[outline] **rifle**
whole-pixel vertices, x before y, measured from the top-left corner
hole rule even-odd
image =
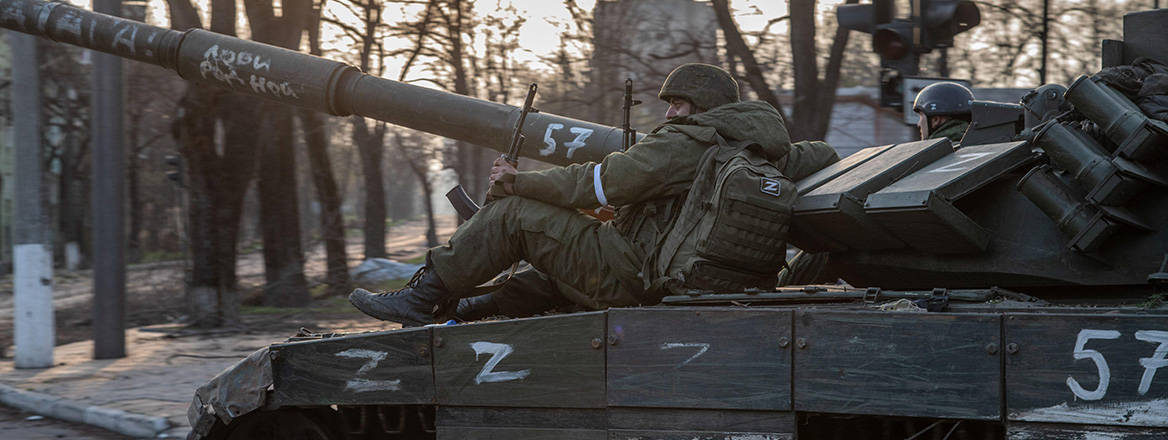
[[[538,88],[537,83],[530,83],[524,105],[521,110],[518,120],[513,130],[508,151],[500,157],[517,169],[520,150],[527,137],[521,133],[528,113],[538,113],[540,110],[533,108],[533,101]],[[458,214],[464,221],[469,219],[481,208],[468,195],[461,185],[457,185],[446,193],[447,198],[453,206]],[[503,182],[494,182],[500,186]]]
[[[626,78],[622,105],[623,117],[622,132],[623,130],[622,145],[622,150],[627,151],[636,141],[636,130],[631,127],[631,108],[642,103],[642,101],[632,99],[632,78]],[[615,218],[615,208],[605,205],[594,210],[584,211],[584,213],[602,221],[606,221]]]
[[[632,99],[632,78],[626,78],[622,109],[623,111],[623,123],[622,127],[623,133],[623,149],[626,150],[636,142],[636,131],[630,127],[630,113],[633,106],[640,105],[642,101]]]

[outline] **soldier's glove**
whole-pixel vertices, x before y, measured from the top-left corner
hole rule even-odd
[[[514,189],[514,183],[516,179],[516,174],[505,173],[494,179],[492,179],[487,195],[487,201],[492,201],[506,197],[515,194]]]

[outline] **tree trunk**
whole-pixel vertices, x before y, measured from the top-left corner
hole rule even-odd
[[[758,98],[769,103],[778,110],[788,128],[792,125],[783,108],[779,99],[770,88],[766,81],[754,55],[745,42],[729,11],[728,0],[713,0],[712,3],[718,23],[723,32],[728,53],[742,62],[750,87],[757,94]]]
[[[188,219],[189,242],[192,266],[186,298],[190,324],[197,327],[212,327],[232,323],[238,319],[239,307],[236,271],[236,248],[245,190],[252,177],[255,160],[254,138],[255,134],[254,108],[249,107],[254,100],[225,92],[189,85],[183,97],[179,102],[179,111],[172,130],[185,161],[186,189],[189,200]],[[212,0],[212,31],[234,36],[235,2],[231,0]],[[169,0],[173,29],[180,30],[201,27],[198,12],[188,0]],[[216,116],[222,119],[226,142],[221,149],[216,148],[214,139]]]
[[[419,178],[424,194],[424,201],[427,219],[427,228],[426,232],[427,246],[431,248],[438,246],[440,244],[436,233],[436,222],[433,202],[431,197],[433,185],[425,174],[420,174]]]
[[[301,109],[299,113],[302,129],[305,134],[305,141],[314,185],[321,208],[320,219],[320,230],[325,249],[327,271],[326,275],[327,295],[344,295],[351,287],[348,269],[344,227],[341,209],[342,199],[340,195],[328,153],[328,133],[322,115],[314,111]],[[310,54],[321,56],[320,39],[320,9],[314,7],[308,28]]]
[[[383,147],[383,131],[380,127],[374,130],[369,130],[367,122],[364,118],[357,116],[350,118],[353,122],[353,139],[361,155],[361,164],[363,172],[365,192],[364,229],[364,258],[386,258],[387,254],[385,249],[387,208],[382,169]]]
[[[314,184],[322,209],[320,216],[321,236],[325,246],[327,267],[326,283],[328,286],[327,295],[341,295],[347,293],[350,287],[341,204],[341,200],[327,151],[328,143],[327,131],[320,114],[303,108],[299,114],[306,137],[306,143]]]
[[[396,220],[401,219],[410,219],[419,213],[418,207],[415,206],[415,202],[418,192],[416,179],[412,174],[402,173],[394,173],[388,176],[387,190],[389,217]]]
[[[305,306],[311,301],[303,271],[304,265],[300,228],[295,157],[292,141],[292,109],[268,101],[259,105],[262,122],[259,126],[265,136],[253,143],[260,151],[259,186],[261,230],[265,268],[264,304],[271,306]],[[299,48],[302,35],[309,22],[312,6],[311,0],[285,0],[281,6],[281,16],[275,15],[274,0],[243,0],[254,40],[294,50]]]
[[[814,16],[815,0],[790,0],[789,5],[790,42],[795,88],[791,117],[796,123],[787,127],[792,141],[811,139],[812,125],[817,115],[818,70],[815,43],[815,20]]]
[[[225,143],[222,154],[218,153],[214,141],[215,113],[231,115],[248,101],[246,97],[222,92],[191,87],[184,99],[184,116],[179,120],[180,146],[186,159],[190,204],[188,213],[192,262],[191,288],[187,297],[192,323],[197,326],[216,326],[236,322],[239,302],[236,270],[237,244],[245,190],[252,176],[256,153],[252,147],[256,137],[255,122],[246,111],[223,120]]]
[[[213,136],[215,123],[212,114],[212,92],[189,85],[187,91],[179,103],[179,115],[174,124],[176,140],[185,159],[189,205],[187,209],[190,252],[192,265],[188,289],[186,295],[189,323],[196,327],[216,327],[231,321],[236,315],[237,301],[231,301],[234,297],[234,259],[229,268],[220,255],[222,231],[220,218],[227,207],[217,207],[215,187],[217,180]],[[232,277],[224,277],[225,272],[231,273]]]
[[[237,311],[238,291],[236,271],[237,247],[247,189],[255,175],[256,162],[260,154],[256,145],[260,137],[256,127],[260,127],[261,119],[258,115],[260,108],[253,98],[233,93],[218,94],[215,109],[224,131],[223,153],[214,155],[217,161],[215,178],[218,182],[214,189],[218,241],[216,245],[216,254],[221,261],[222,281],[229,290],[224,294],[235,301],[229,311]]]
[[[291,134],[292,129],[290,109],[275,103],[263,103],[261,107],[264,121],[261,131],[266,134],[265,139],[256,144],[260,149],[260,164],[258,175],[258,190],[260,205],[260,217],[265,273],[264,304],[270,306],[290,307],[303,306],[309,303],[311,299],[303,272],[303,255],[300,236],[299,205],[296,190],[295,158]]]
[[[471,90],[465,61],[466,55],[464,46],[461,40],[465,25],[464,12],[465,7],[461,0],[452,0],[449,7],[454,9],[452,18],[447,22],[450,39],[450,64],[454,74],[453,90],[456,94],[471,96]],[[477,198],[485,196],[485,184],[486,176],[482,167],[482,153],[476,150],[482,148],[462,141],[457,141],[458,166],[456,170],[460,183],[472,197]],[[477,199],[481,203],[483,199]]]
[[[817,101],[817,118],[813,126],[814,130],[811,134],[811,139],[824,139],[829,128],[840,78],[842,65],[849,39],[849,30],[838,26],[829,51],[829,57],[825,67],[824,80],[818,88]],[[859,0],[847,0],[846,4],[856,4]]]
[[[132,262],[140,261],[142,256],[142,236],[143,207],[140,189],[139,173],[140,165],[137,153],[141,139],[140,133],[142,128],[141,113],[131,113],[129,117],[126,138],[129,152],[125,161],[126,167],[127,195],[129,207],[129,229],[127,233],[127,245],[126,260]]]
[[[746,74],[747,81],[760,98],[775,107],[784,118],[791,140],[824,139],[828,130],[843,59],[848,39],[848,29],[837,28],[825,68],[824,80],[819,79],[817,52],[815,42],[816,27],[814,17],[816,0],[792,0],[789,4],[790,41],[795,84],[793,108],[790,117],[786,116],[780,102],[771,90],[752,52],[743,39],[730,13],[727,0],[711,0],[726,41],[727,51],[741,62]],[[846,0],[851,5],[857,0]]]
[[[429,180],[424,157],[416,159],[409,152],[411,148],[407,147],[402,135],[396,132],[394,134],[396,147],[405,164],[418,180],[421,186],[423,194],[424,205],[427,217],[427,225],[426,238],[428,247],[434,247],[439,245],[436,230],[436,223],[433,202],[431,196],[433,192],[433,182]]]

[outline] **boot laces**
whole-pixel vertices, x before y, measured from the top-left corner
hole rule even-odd
[[[390,296],[398,294],[406,289],[417,287],[423,274],[428,269],[424,266],[417,271],[416,271],[405,285],[399,288],[374,294],[376,296]]]

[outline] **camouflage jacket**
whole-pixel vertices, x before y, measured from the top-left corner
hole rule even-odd
[[[780,169],[795,181],[839,159],[834,150],[824,142],[807,142],[791,143],[781,117],[769,104],[759,101],[726,104],[696,115],[675,118],[664,124],[626,151],[609,154],[599,163],[590,162],[555,168],[518,173],[515,184],[515,191],[517,195],[568,208],[594,208],[606,204],[620,207],[615,222],[618,229],[641,253],[640,258],[649,255],[674,218],[691,186],[702,154],[708,147],[716,143],[714,135],[719,134],[730,140],[751,140],[759,143],[780,158]]]

